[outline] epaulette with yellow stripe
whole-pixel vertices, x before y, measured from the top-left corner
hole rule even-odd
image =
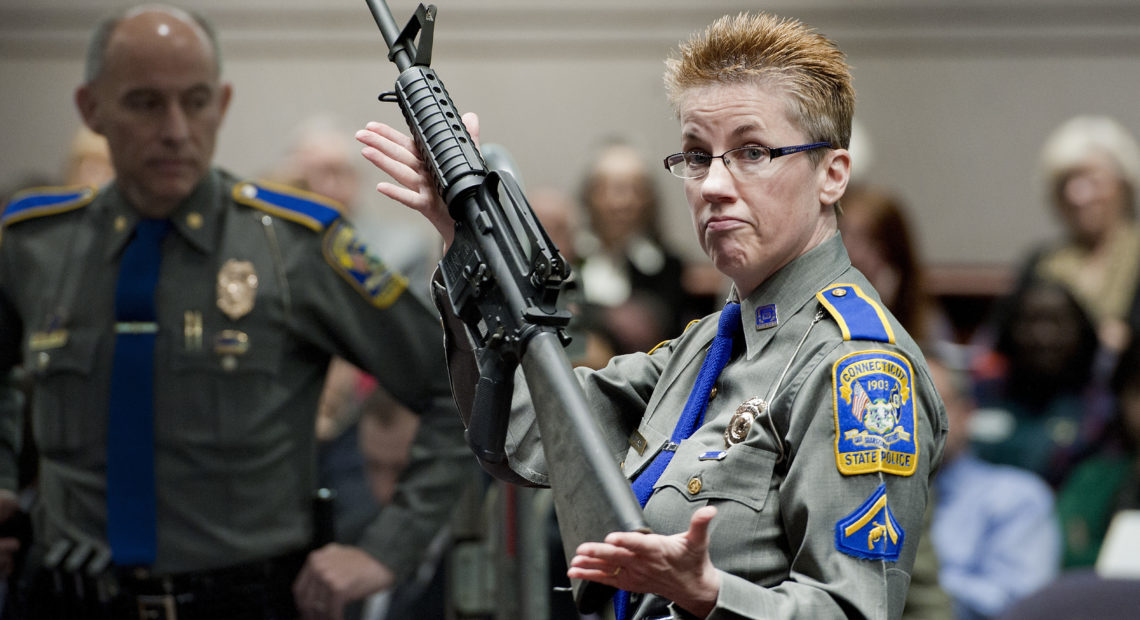
[[[660,342],[647,352],[650,356],[655,352],[663,347],[668,345],[673,339],[668,339]],[[700,322],[700,319],[693,319],[686,325],[682,332],[683,333],[687,332],[691,328]]]
[[[886,314],[880,304],[865,294],[856,284],[834,284],[818,292],[816,297],[838,323],[845,340],[866,340],[891,343],[895,343],[895,336]]]
[[[29,189],[18,193],[10,200],[0,216],[0,227],[6,227],[22,221],[67,212],[84,207],[94,199],[98,189],[93,186],[69,186],[65,187],[45,187]]]
[[[341,216],[341,207],[336,201],[314,193],[282,185],[261,181],[255,182],[241,182],[234,186],[233,197],[235,201],[258,209],[278,217],[298,223],[317,232],[322,231]]]

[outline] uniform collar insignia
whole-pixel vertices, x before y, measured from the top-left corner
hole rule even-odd
[[[769,329],[778,326],[778,317],[776,304],[764,304],[766,305],[757,306],[755,312],[755,330],[761,330]]]

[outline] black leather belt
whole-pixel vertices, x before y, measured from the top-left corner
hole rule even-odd
[[[307,556],[308,551],[299,551],[269,559],[214,569],[167,575],[152,575],[144,570],[119,570],[117,576],[121,605],[116,605],[126,614],[136,615],[141,620],[217,620],[222,619],[283,620],[297,617],[292,595],[292,585]]]

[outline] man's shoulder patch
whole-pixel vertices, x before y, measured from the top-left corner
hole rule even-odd
[[[905,532],[890,510],[885,485],[881,483],[866,501],[852,512],[837,522],[835,527],[836,547],[839,551],[861,559],[893,561],[898,561],[905,537]]]
[[[258,209],[284,219],[298,223],[318,232],[325,230],[329,225],[341,217],[341,207],[337,202],[314,193],[265,181],[251,182],[246,181],[236,184],[233,189],[233,197],[235,201]]]
[[[383,309],[393,304],[406,289],[408,282],[406,277],[389,269],[383,261],[371,254],[352,226],[342,219],[336,221],[325,233],[323,245],[323,253],[326,260],[334,269],[339,274],[376,307]]]
[[[68,187],[45,187],[26,190],[18,193],[10,200],[0,216],[0,226],[9,226],[15,223],[45,216],[68,212],[88,205],[95,197],[98,189],[93,186],[70,186]]]
[[[838,324],[845,340],[866,340],[895,343],[895,336],[893,330],[880,304],[865,294],[857,284],[834,284],[818,292],[815,297],[828,311]]]
[[[852,475],[879,472],[905,476],[911,476],[917,468],[918,448],[915,436],[916,415],[912,367],[906,358],[894,352],[879,350],[869,350],[849,354],[837,361],[833,368],[833,407],[836,426],[835,453],[838,470],[845,475]]]

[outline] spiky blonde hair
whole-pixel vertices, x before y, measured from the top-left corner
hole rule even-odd
[[[664,80],[669,101],[678,116],[683,97],[693,89],[718,84],[764,84],[783,88],[788,95],[788,118],[806,133],[810,142],[827,141],[835,148],[847,148],[849,144],[855,97],[850,68],[843,53],[834,42],[799,21],[763,13],[745,13],[734,16],[724,16],[680,45],[676,53],[666,61]],[[808,154],[817,163],[822,156],[822,151],[813,151]]]

